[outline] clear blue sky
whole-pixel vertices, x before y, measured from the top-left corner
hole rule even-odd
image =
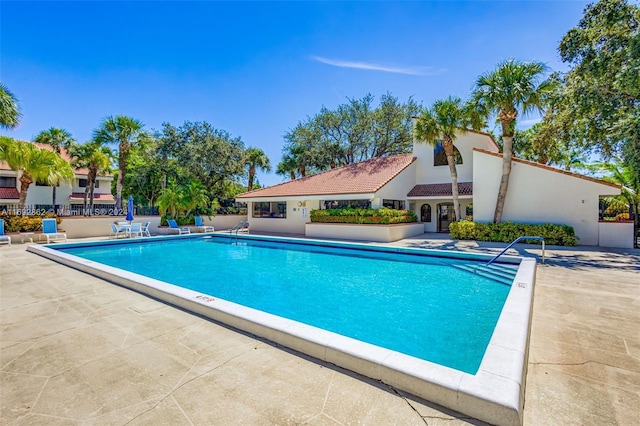
[[[557,45],[565,33],[580,21],[586,1],[354,2],[30,2],[0,1],[0,80],[18,97],[24,117],[20,128],[0,134],[31,141],[39,132],[53,126],[66,129],[80,142],[87,141],[105,116],[124,114],[141,120],[148,130],[159,129],[164,121],[178,126],[187,121],[206,121],[243,139],[245,145],[259,147],[267,153],[274,169],[280,160],[284,134],[307,116],[317,113],[323,105],[330,109],[352,97],[360,98],[370,92],[378,98],[387,91],[405,101],[411,96],[425,106],[448,95],[467,96],[477,76],[494,68],[502,60],[512,58],[545,62],[553,70],[566,70],[557,55]],[[279,175],[258,173],[261,185],[271,185],[283,181]]]

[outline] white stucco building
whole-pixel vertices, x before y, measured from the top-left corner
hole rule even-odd
[[[73,181],[61,182],[56,189],[56,204],[60,210],[74,210],[82,208],[87,181],[88,169],[76,169]],[[19,203],[20,179],[20,173],[11,169],[5,162],[0,161],[0,210],[16,209]],[[99,211],[113,209],[116,200],[111,193],[111,185],[114,177],[110,175],[97,176],[94,191],[94,214],[100,214]],[[26,205],[28,210],[44,209],[51,210],[53,198],[53,187],[33,182],[29,187],[27,194]],[[67,152],[62,148],[61,157],[70,162],[71,160]],[[50,145],[34,144],[40,148],[51,149]]]
[[[239,195],[236,200],[248,203],[248,214],[252,229],[270,232],[308,234],[309,210],[348,204],[378,207],[407,208],[415,212],[422,224],[421,232],[447,232],[449,223],[454,219],[450,174],[442,148],[425,143],[416,142],[410,154],[373,159]],[[615,184],[540,164],[518,159],[514,159],[503,215],[503,221],[527,223],[552,223],[573,226],[580,245],[600,245],[605,239],[599,219],[599,197],[620,195],[620,186]],[[456,152],[460,207],[462,216],[468,211],[476,222],[492,222],[502,169],[502,156],[493,138],[487,133],[470,131],[459,136],[454,143]],[[629,230],[628,242],[612,243],[620,246],[629,246],[633,240]]]

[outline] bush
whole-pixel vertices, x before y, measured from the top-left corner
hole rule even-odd
[[[452,238],[462,240],[469,240],[499,242],[509,243],[521,236],[538,236],[544,238],[546,244],[565,246],[575,246],[577,242],[573,228],[567,225],[547,224],[521,224],[508,222],[492,223],[480,223],[465,220],[451,223],[449,229]],[[524,240],[525,243],[540,243],[540,241],[534,240]]]
[[[630,220],[630,216],[629,213],[620,213],[615,216],[615,220],[618,221],[628,221]]]
[[[175,218],[177,226],[182,226],[193,225],[195,222],[194,215],[185,216],[179,215]],[[172,219],[172,218],[171,214],[167,212],[161,218],[160,222],[160,226],[168,226],[167,218],[168,219]]]
[[[5,232],[29,232],[40,231],[42,228],[42,218],[56,218],[58,226],[63,220],[54,214],[47,213],[43,215],[20,215],[4,212],[0,212],[0,219],[4,220],[5,224]]]
[[[409,223],[417,222],[417,216],[413,211],[405,210],[398,210],[385,208],[377,209],[351,208],[343,209],[312,210],[310,213],[311,222],[318,223],[341,223],[364,224],[386,224]]]

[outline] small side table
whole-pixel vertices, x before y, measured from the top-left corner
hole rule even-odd
[[[20,233],[21,239],[21,243],[24,244],[26,238],[28,238],[31,243],[33,243],[33,240],[34,232],[22,232]]]

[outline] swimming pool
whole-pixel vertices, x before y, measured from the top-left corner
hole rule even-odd
[[[518,258],[519,268],[513,272],[515,285],[508,286],[472,273],[469,266],[483,257],[393,247],[375,247],[358,244],[339,244],[305,240],[247,237],[232,245],[223,235],[205,238],[163,238],[142,242],[129,241],[56,245],[55,249],[33,246],[36,252],[223,322],[398,387],[435,402],[493,423],[503,423],[521,410],[520,392],[523,388],[523,368],[527,345],[530,305],[524,309],[509,302],[517,288],[515,300],[532,290],[533,276]],[[513,333],[514,315],[525,329]],[[489,405],[477,405],[478,400],[489,401]],[[496,403],[506,409],[496,410]]]

